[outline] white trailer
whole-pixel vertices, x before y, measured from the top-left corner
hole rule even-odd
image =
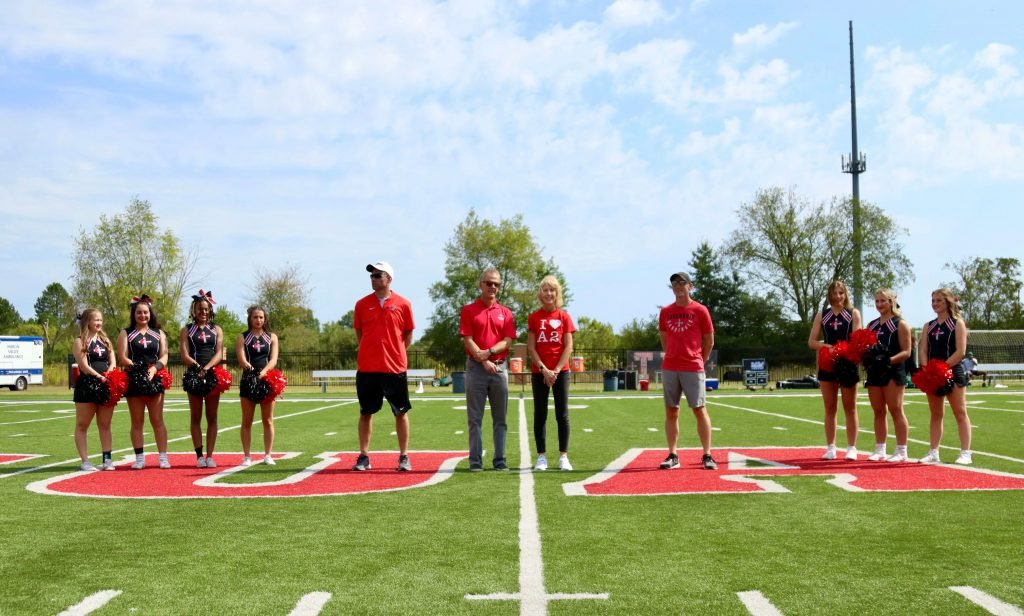
[[[0,387],[6,386],[13,391],[25,391],[30,384],[43,384],[43,338],[32,336],[0,336]]]

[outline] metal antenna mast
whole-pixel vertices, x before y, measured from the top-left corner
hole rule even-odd
[[[851,111],[852,123],[852,144],[850,156],[842,156],[842,171],[852,175],[852,213],[854,258],[853,269],[853,302],[857,309],[863,313],[863,285],[862,256],[863,238],[861,220],[861,210],[859,192],[859,175],[866,171],[866,158],[864,154],[858,151],[854,61],[853,30],[852,19],[849,23],[850,68]]]

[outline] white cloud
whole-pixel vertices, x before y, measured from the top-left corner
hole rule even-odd
[[[770,27],[766,24],[759,24],[742,33],[733,34],[732,39],[733,45],[738,51],[757,50],[771,46],[787,33],[799,27],[799,22],[783,22]]]
[[[646,26],[666,19],[668,15],[658,0],[616,0],[604,11],[604,22],[614,28],[625,28],[639,26]]]

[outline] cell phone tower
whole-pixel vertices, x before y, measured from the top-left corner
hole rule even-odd
[[[863,314],[863,283],[862,260],[863,237],[861,219],[861,209],[859,191],[859,174],[866,172],[866,158],[864,153],[858,151],[854,59],[853,30],[852,19],[849,23],[850,70],[851,117],[852,121],[852,141],[851,152],[848,156],[844,155],[841,159],[843,172],[852,174],[852,199],[853,253],[853,303],[859,311]]]

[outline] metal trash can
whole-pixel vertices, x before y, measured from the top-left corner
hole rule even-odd
[[[465,378],[465,372],[453,372],[451,376],[451,380],[453,391],[453,393],[466,393]]]
[[[609,373],[605,373],[603,384],[603,390],[606,392],[613,392],[618,390],[619,381],[617,372],[612,372],[609,377]]]

